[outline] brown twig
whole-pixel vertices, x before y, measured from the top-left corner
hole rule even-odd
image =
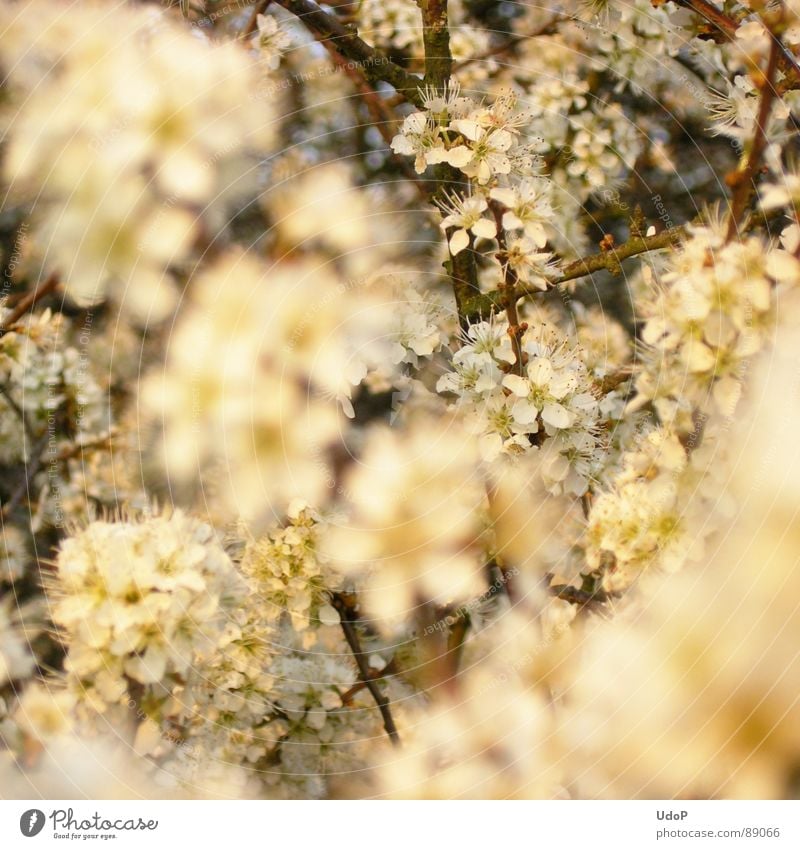
[[[32,482],[34,478],[44,465],[42,457],[43,451],[49,440],[49,433],[45,432],[39,439],[34,447],[32,455],[30,459],[25,465],[24,469],[25,473],[22,480],[7,502],[2,505],[2,515],[7,516],[20,504],[25,495],[29,494]]]
[[[583,608],[593,605],[599,605],[606,604],[618,597],[618,593],[613,593],[600,589],[593,591],[588,591],[566,584],[561,584],[557,585],[549,585],[548,590],[549,594],[559,599]]]
[[[503,284],[500,288],[505,294],[504,307],[509,324],[508,333],[511,339],[512,346],[515,356],[515,364],[514,368],[517,374],[522,376],[525,372],[524,354],[521,339],[528,326],[520,322],[517,307],[518,298],[514,295],[518,284],[518,277],[514,269],[510,266],[507,243],[502,222],[504,207],[498,201],[490,200],[489,207],[495,219],[497,231],[498,250],[497,257],[500,263],[503,275]]]
[[[513,48],[524,41],[554,34],[559,24],[571,18],[558,12],[550,21],[534,32],[513,35],[500,44],[494,46],[479,54],[474,55],[454,65],[453,72],[457,72],[473,63],[485,60],[504,53]]]
[[[331,42],[325,44],[333,61],[353,82],[367,107],[374,126],[378,129],[384,141],[390,148],[394,135],[397,119],[392,110],[374,88],[364,79],[363,75],[334,48]],[[429,196],[428,191],[414,170],[408,158],[392,153],[393,158],[398,162],[406,177],[415,187],[422,198],[427,200]]]
[[[676,0],[677,4],[683,6],[701,17],[721,34],[727,40],[732,40],[739,26],[738,22],[723,12],[707,0]]]
[[[423,24],[423,39],[425,58],[425,83],[440,89],[449,81],[452,71],[452,59],[449,34],[447,0],[416,0],[421,11]]]
[[[366,655],[361,646],[356,625],[358,618],[356,605],[353,597],[336,591],[332,596],[332,603],[339,614],[342,631],[358,667],[361,679],[369,691],[382,716],[384,728],[393,745],[398,746],[400,742],[399,735],[391,713],[389,700],[381,691],[376,680],[372,677]]]
[[[0,324],[0,336],[5,333],[43,297],[56,289],[59,283],[60,279],[58,275],[53,272],[41,285],[37,285],[34,289],[22,298]]]
[[[36,436],[22,408],[13,397],[6,386],[0,386],[0,395],[2,395],[6,402],[19,418],[27,435],[32,439]]]
[[[727,236],[728,241],[732,240],[737,233],[754,188],[754,180],[760,166],[761,159],[767,144],[767,128],[773,103],[777,95],[774,80],[778,65],[780,41],[772,35],[769,57],[762,84],[761,98],[752,141],[746,161],[743,167],[727,176],[726,181],[732,190]]]
[[[423,105],[419,87],[422,83],[419,77],[410,74],[379,51],[362,40],[354,27],[342,24],[336,17],[323,11],[318,5],[310,0],[275,0],[278,4],[298,17],[315,38],[321,42],[332,41],[337,51],[360,65],[366,78],[371,82],[385,82],[391,85],[410,102],[420,107]]]
[[[701,17],[727,41],[733,41],[742,22],[728,15],[708,0],[675,0],[678,4],[694,12]],[[780,88],[784,91],[792,90],[800,87],[800,68],[794,55],[778,40],[778,66],[788,76]]]
[[[116,429],[112,428],[109,432],[89,439],[84,442],[63,446],[59,451],[55,459],[61,462],[78,456],[88,451],[95,450],[111,450],[114,438],[118,435]]]
[[[250,18],[241,35],[241,39],[246,39],[256,31],[257,27],[257,22],[258,16],[264,13],[272,0],[259,0],[253,7]]]
[[[610,249],[569,263],[563,267],[560,275],[550,280],[548,288],[552,289],[566,282],[588,276],[597,271],[604,270],[614,274],[621,273],[621,262],[626,259],[647,252],[661,249],[678,244],[685,237],[687,230],[686,225],[680,225],[650,236],[633,236],[625,242]],[[486,315],[504,306],[505,301],[510,294],[502,288],[488,293],[481,293],[469,298],[464,304],[464,308],[469,316]],[[541,293],[541,290],[518,285],[510,295],[517,299]]]
[[[631,378],[634,373],[634,368],[631,363],[621,367],[617,370],[604,376],[599,382],[599,388],[602,394],[607,394],[612,391]]]
[[[346,707],[360,691],[367,688],[367,683],[360,675],[359,678],[341,697],[342,702]],[[369,679],[377,682],[397,673],[397,665],[394,657],[382,670],[371,673]]]

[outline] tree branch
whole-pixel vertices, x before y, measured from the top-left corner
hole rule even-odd
[[[676,0],[677,4],[694,12],[701,17],[712,27],[720,33],[724,40],[730,41],[734,40],[741,21],[730,16],[721,10],[708,0]],[[800,87],[800,69],[794,56],[783,44],[778,42],[778,67],[785,73],[787,78],[781,86],[782,91],[792,90]]]
[[[423,38],[425,57],[425,83],[440,90],[449,81],[452,71],[452,57],[450,47],[447,6],[447,0],[416,0],[423,18]]]
[[[247,24],[241,34],[242,39],[246,39],[255,32],[258,26],[257,20],[259,15],[264,13],[272,0],[260,0],[254,4],[254,5]]]
[[[321,42],[330,41],[339,53],[356,62],[361,66],[365,76],[371,82],[385,82],[391,85],[410,102],[419,107],[423,105],[419,87],[422,82],[419,77],[410,74],[379,51],[362,40],[354,27],[342,24],[336,17],[321,10],[318,5],[310,0],[275,0],[278,4],[298,17],[314,36]]]
[[[549,288],[551,289],[571,280],[587,276],[596,271],[605,270],[613,274],[621,273],[621,262],[629,257],[675,245],[681,241],[686,234],[686,225],[680,225],[651,236],[633,236],[622,244],[605,251],[572,262],[563,267],[561,275],[550,281]],[[482,293],[468,299],[463,306],[469,316],[487,315],[493,311],[504,307],[505,300],[510,294],[502,288],[488,293]],[[540,289],[517,286],[512,294],[517,299],[542,293]]]
[[[37,285],[34,289],[22,298],[19,302],[3,320],[0,326],[0,337],[4,334],[43,297],[56,289],[60,279],[58,275],[54,273],[49,276],[41,285]]]
[[[518,283],[518,276],[509,264],[507,243],[502,221],[504,208],[497,200],[490,200],[489,207],[495,220],[497,232],[498,250],[497,258],[500,263],[503,275],[503,285],[497,289],[505,294],[504,307],[509,324],[508,333],[511,339],[515,360],[514,370],[519,375],[524,376],[525,372],[524,354],[521,339],[528,326],[520,323],[517,307],[518,298],[514,296]]]
[[[334,62],[353,82],[364,102],[369,112],[374,125],[387,145],[393,157],[399,164],[405,176],[415,187],[422,198],[428,201],[429,193],[424,184],[419,178],[408,159],[391,151],[391,143],[394,137],[397,121],[392,109],[374,88],[367,81],[360,72],[349,63],[333,46],[332,42],[327,42],[325,45]]]
[[[422,14],[426,69],[425,83],[441,91],[449,82],[452,69],[452,56],[450,51],[447,12],[447,0],[416,0]],[[477,267],[474,253],[470,248],[461,251],[455,256],[450,255],[444,264],[450,278],[455,297],[460,323],[465,328],[468,322],[465,305],[480,293],[477,276]],[[431,196],[431,201],[446,200],[448,192],[462,196],[466,179],[460,171],[447,163],[442,163],[434,167],[435,189]],[[449,229],[444,235],[448,245],[453,231]]]
[[[453,71],[457,72],[473,63],[485,60],[505,53],[524,41],[548,35],[553,35],[557,30],[559,24],[572,18],[559,12],[548,22],[534,32],[513,35],[501,43],[494,46],[479,54],[474,55],[454,65]]]
[[[389,700],[381,691],[376,681],[372,676],[365,654],[361,646],[356,626],[358,619],[354,602],[350,596],[336,591],[332,596],[332,602],[340,617],[342,631],[358,667],[361,679],[369,691],[381,714],[385,730],[393,745],[399,746],[400,742],[399,735],[391,713]]]
[[[34,478],[42,468],[44,464],[43,457],[43,452],[49,441],[50,435],[47,431],[38,438],[30,458],[24,465],[24,476],[17,487],[0,511],[3,517],[7,517],[22,501],[25,496],[30,494],[30,490]]]
[[[727,236],[728,242],[736,235],[753,191],[755,177],[760,165],[761,159],[767,144],[767,127],[773,103],[777,95],[774,80],[778,65],[779,51],[779,40],[773,34],[771,44],[768,62],[763,81],[759,109],[755,122],[754,134],[748,155],[743,167],[727,176],[725,181],[732,189]]]

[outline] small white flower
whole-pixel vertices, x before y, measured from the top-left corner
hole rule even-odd
[[[455,130],[467,139],[471,155],[467,163],[457,166],[468,176],[476,178],[481,185],[486,185],[495,174],[510,174],[512,166],[509,151],[515,139],[511,132],[501,129],[484,129],[478,122],[468,119],[458,119],[450,123],[450,128]]]
[[[260,56],[269,69],[274,70],[278,68],[283,54],[291,44],[291,37],[280,26],[278,22],[272,15],[264,14],[257,14],[258,31],[253,37],[251,41],[252,46],[259,50]]]
[[[549,287],[549,279],[555,268],[550,264],[553,254],[545,252],[539,252],[534,242],[530,239],[524,236],[508,240],[506,261],[516,275],[520,282],[544,291]]]
[[[451,228],[456,228],[449,241],[450,250],[453,257],[469,246],[470,232],[476,237],[490,239],[495,237],[497,231],[495,222],[482,216],[488,207],[487,201],[483,196],[477,195],[461,198],[456,195],[452,195],[440,204],[443,211],[447,213],[440,224],[441,229],[446,231]]]
[[[547,241],[547,234],[544,225],[552,219],[553,213],[550,203],[552,184],[548,179],[541,177],[525,178],[512,188],[493,188],[490,192],[490,197],[507,207],[502,219],[503,227],[507,230],[523,230],[525,236],[534,242],[538,248],[544,247]]]
[[[428,165],[438,164],[446,162],[455,167],[461,167],[471,160],[472,152],[464,145],[456,145],[450,148],[446,147],[445,141],[441,134],[441,129],[431,114],[426,112],[415,112],[405,118],[399,132],[392,141],[391,148],[397,154],[415,156],[415,169],[417,173],[423,173]]]

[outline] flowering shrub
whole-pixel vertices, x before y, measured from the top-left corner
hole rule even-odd
[[[653,0],[503,4],[434,0],[323,4],[302,0],[231,4],[31,0],[0,7],[3,211],[0,215],[0,781],[5,795],[285,798],[397,798],[782,797],[798,794],[798,570],[798,293],[800,289],[800,4]]]

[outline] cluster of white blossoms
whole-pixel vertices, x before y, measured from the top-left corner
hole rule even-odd
[[[438,203],[444,215],[440,226],[443,231],[452,231],[448,242],[451,254],[455,256],[468,247],[473,239],[494,239],[499,231],[496,220],[488,215],[490,201],[498,202],[502,208],[501,224],[503,229],[510,234],[506,259],[520,281],[546,288],[545,266],[552,254],[539,252],[547,243],[554,214],[551,206],[552,182],[543,177],[525,177],[510,187],[496,186],[487,191],[478,187],[469,195],[462,198],[456,194],[447,196]]]
[[[456,407],[480,436],[481,454],[487,460],[493,460],[501,454],[525,453],[542,447],[548,455],[542,470],[549,487],[555,492],[566,491],[580,496],[586,490],[598,446],[598,390],[584,363],[581,350],[556,326],[545,322],[532,324],[519,337],[524,362],[517,368],[506,319],[497,318],[469,325],[464,345],[453,354],[451,370],[436,383],[439,393],[454,393],[457,397]]]
[[[176,691],[177,710],[165,708],[161,724],[146,720],[146,734],[136,734],[145,753],[157,758],[162,771],[157,780],[163,786],[206,786],[205,772],[212,763],[231,769],[229,780],[241,781],[240,793],[272,798],[319,798],[328,794],[330,777],[362,772],[375,745],[388,745],[374,704],[366,692],[351,691],[358,675],[339,628],[339,614],[330,603],[330,595],[341,579],[322,564],[317,538],[323,525],[312,509],[298,503],[291,506],[286,526],[272,530],[260,539],[247,543],[238,568],[248,587],[247,606],[229,609],[227,623],[215,651],[200,659],[191,671],[185,688]]]
[[[22,628],[12,597],[0,599],[0,688],[7,683],[23,679],[30,675],[35,665],[34,657],[30,649],[29,639],[26,635],[26,629]]]
[[[783,315],[795,316],[800,268],[800,180],[793,159],[798,78],[782,58],[762,156],[753,140],[771,41],[762,23],[784,11],[758,8],[718,45],[688,9],[645,0],[545,6],[448,0],[452,73],[445,84],[425,56],[424,3],[402,0],[325,5],[309,17],[290,12],[304,4],[197,5],[11,0],[0,9],[4,210],[0,226],[0,461],[0,782],[4,795],[73,797],[111,794],[275,799],[357,797],[426,798],[787,795],[795,791],[798,738],[796,603],[798,334],[779,340]],[[791,0],[782,45],[800,44],[800,1]],[[750,416],[748,393],[768,397],[768,410]],[[47,300],[26,297],[47,280]]]
[[[584,30],[597,46],[598,56],[592,58],[594,67],[603,70],[609,69],[619,80],[617,87],[620,91],[628,87],[638,94],[652,91],[667,82],[674,67],[670,59],[687,41],[678,27],[672,21],[675,11],[666,4],[656,7],[647,0],[635,0],[630,3],[609,2],[602,4],[602,10],[576,26],[579,31]]]
[[[55,581],[49,592],[53,621],[63,631],[68,648],[65,671],[72,690],[92,710],[101,712],[126,700],[131,680],[145,686],[156,698],[169,692],[172,683],[186,676],[198,659],[214,651],[225,632],[227,610],[240,600],[244,585],[210,526],[176,511],[170,515],[157,516],[139,521],[96,522],[63,542],[57,555]]]
[[[380,48],[403,52],[415,67],[423,71],[425,54],[423,40],[423,28],[418,5],[412,0],[362,0],[357,9],[359,32],[364,39]],[[465,62],[488,51],[490,41],[488,31],[470,24],[467,14],[468,4],[463,0],[448,0],[447,13],[450,32],[450,50],[456,63]],[[469,63],[459,76],[463,79],[473,81],[484,79],[487,74],[487,62]]]
[[[776,301],[779,287],[793,288],[800,279],[800,264],[788,251],[766,244],[756,235],[728,241],[716,226],[692,227],[690,238],[671,256],[668,271],[655,281],[656,297],[644,298],[638,308],[645,322],[640,335],[644,345],[641,369],[636,378],[637,396],[630,409],[652,402],[663,424],[672,423],[681,432],[694,431],[693,415],[698,411],[716,411],[731,417],[741,392],[741,380],[747,361],[764,348],[774,330]]]
[[[0,535],[0,584],[5,583],[12,584],[24,575],[30,556],[25,535],[20,529],[8,523],[4,523]]]
[[[383,757],[377,770],[377,789],[381,795],[402,799],[565,798],[558,762],[560,751],[553,720],[544,688],[532,686],[526,675],[505,667],[499,659],[504,653],[500,650],[490,661],[471,665],[471,674],[455,685],[453,693],[414,715],[402,750]],[[497,722],[502,722],[502,733],[497,733]]]
[[[286,650],[278,657],[273,668],[277,680],[272,694],[278,719],[273,727],[284,732],[279,741],[276,766],[268,770],[264,780],[274,795],[290,798],[321,798],[328,794],[331,775],[342,780],[365,769],[375,751],[390,748],[371,697],[362,691],[344,703],[343,698],[351,688],[356,675],[353,664],[346,659],[346,644],[342,640],[335,643],[332,649],[319,648],[314,653]]]
[[[252,61],[233,44],[210,45],[151,8],[121,7],[110,16],[101,4],[84,4],[56,17],[49,12],[50,3],[6,4],[1,20],[5,35],[2,56],[12,94],[25,100],[25,109],[5,121],[10,142],[4,161],[4,174],[15,197],[32,204],[38,240],[47,253],[37,259],[60,274],[69,293],[78,303],[89,304],[111,297],[143,318],[160,318],[173,306],[175,296],[167,270],[186,259],[201,229],[201,209],[218,194],[217,169],[249,148],[263,149],[272,135],[264,104],[252,104],[248,96],[253,80]]]
[[[193,280],[191,296],[170,339],[166,367],[143,383],[142,397],[156,427],[162,429],[165,466],[176,481],[192,485],[209,465],[224,463],[227,484],[221,494],[232,513],[258,522],[270,521],[295,497],[319,504],[332,481],[327,451],[342,440],[336,400],[352,415],[351,394],[367,373],[369,365],[387,360],[392,312],[379,292],[368,287],[350,288],[336,279],[322,258],[268,265],[252,254],[232,249],[210,264]]]
[[[587,566],[601,574],[604,586],[611,591],[623,591],[642,578],[650,579],[653,573],[675,573],[688,562],[700,562],[707,554],[708,540],[731,520],[736,503],[724,492],[731,456],[726,429],[719,415],[699,415],[697,432],[683,438],[671,427],[644,427],[627,439],[628,445],[591,502],[583,542]]]
[[[586,528],[586,561],[591,570],[604,569],[604,582],[609,589],[624,588],[635,580],[648,568],[658,566],[678,568],[685,558],[689,537],[682,525],[687,490],[678,485],[690,459],[674,433],[658,428],[649,432],[635,449],[622,456],[622,469],[612,487],[599,493],[593,501]]]
[[[707,548],[699,568],[656,580],[645,603],[614,621],[587,623],[582,661],[562,717],[567,729],[580,729],[572,754],[582,774],[580,796],[657,798],[679,785],[691,796],[719,795],[731,799],[776,798],[785,794],[785,776],[794,774],[798,744],[796,676],[800,659],[787,634],[795,632],[800,622],[796,603],[798,526],[792,519],[797,504],[798,466],[795,413],[798,408],[796,331],[793,327],[751,373],[755,392],[744,403],[726,440],[737,447],[731,462],[717,456],[715,464],[721,471],[704,505],[723,498],[735,505],[723,532]],[[609,665],[618,667],[618,674],[609,677]]]
[[[611,103],[595,110],[582,113],[573,119],[564,157],[565,161],[564,170],[567,177],[567,185],[573,187],[584,199],[597,190],[612,187],[627,171],[633,167],[642,148],[642,138],[636,127],[626,115],[619,104]]]
[[[392,291],[392,301],[393,317],[390,329],[392,346],[390,357],[392,365],[407,365],[417,368],[423,361],[442,349],[448,340],[448,335],[443,329],[450,311],[441,301],[425,293],[421,293],[412,283],[401,280],[394,285]]]
[[[331,606],[329,593],[338,588],[340,578],[326,563],[318,541],[321,517],[307,505],[299,501],[289,505],[287,514],[288,524],[250,543],[242,556],[241,569],[250,582],[265,616],[268,620],[276,622],[286,615],[290,617],[292,628],[298,632],[306,631],[312,624],[335,625],[339,623],[339,613]]]
[[[458,84],[451,84],[442,91],[428,88],[424,93],[424,111],[416,111],[405,118],[399,132],[392,141],[392,148],[396,154],[414,157],[415,171],[422,174],[429,166],[446,163],[460,170],[465,176],[475,179],[479,185],[486,186],[496,175],[520,174],[532,174],[538,161],[531,146],[520,137],[520,128],[529,122],[529,117],[517,109],[517,97],[510,92],[497,97],[490,107],[462,94]]]
[[[42,314],[25,316],[0,337],[0,379],[3,389],[0,399],[0,458],[6,463],[24,461],[46,448],[52,458],[67,445],[83,443],[107,431],[109,426],[107,402],[95,375],[95,368],[83,351],[68,344],[69,322],[62,316],[46,310]],[[50,438],[48,427],[57,419],[65,423]],[[0,317],[9,312],[0,307]]]
[[[292,43],[291,37],[272,14],[258,14],[256,19],[257,29],[251,40],[252,46],[257,49],[261,60],[270,71],[278,68],[283,55]]]
[[[352,513],[332,530],[326,544],[335,565],[346,574],[363,580],[362,598],[367,609],[390,621],[405,616],[420,599],[445,604],[480,595],[485,552],[483,539],[486,492],[476,442],[457,417],[419,413],[398,429],[380,425],[369,430],[357,465],[352,468],[342,484]]]

